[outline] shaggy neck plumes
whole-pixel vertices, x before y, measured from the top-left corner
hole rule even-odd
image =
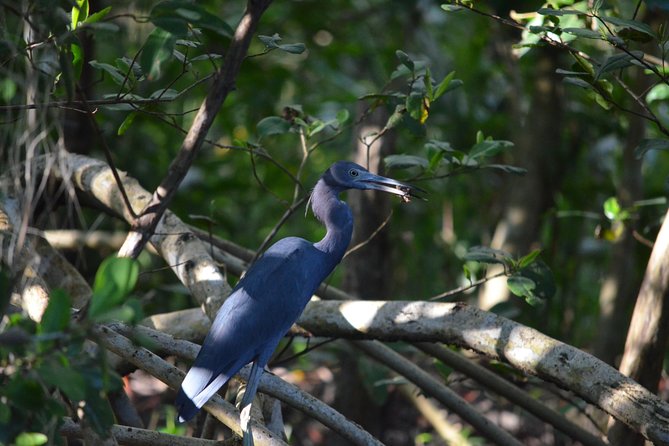
[[[353,225],[353,220],[351,211],[347,204],[338,199],[338,194],[345,189],[329,184],[325,176],[317,183],[312,193],[311,200],[312,209],[316,217],[326,226],[327,232],[324,238],[313,245],[318,249],[332,256],[332,260],[338,263],[343,256],[351,240]]]

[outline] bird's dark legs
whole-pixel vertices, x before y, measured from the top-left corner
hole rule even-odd
[[[260,378],[263,372],[263,366],[259,366],[259,361],[255,360],[252,364],[251,370],[243,398],[241,403],[240,422],[243,435],[243,446],[253,446],[253,437],[250,424],[249,423],[251,416],[251,406],[258,388]]]

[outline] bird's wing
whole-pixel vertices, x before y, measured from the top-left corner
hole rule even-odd
[[[295,237],[281,240],[271,247],[253,266],[239,283],[220,309],[205,340],[196,360],[183,382],[177,400],[181,419],[188,419],[224,384],[246,364],[257,359],[265,365],[281,338],[299,316],[304,307],[323,278],[318,264],[320,260],[312,245],[304,240]]]

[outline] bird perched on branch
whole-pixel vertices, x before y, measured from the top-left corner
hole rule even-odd
[[[183,382],[176,401],[180,422],[190,420],[213,395],[222,386],[246,364],[253,362],[242,404],[241,421],[245,445],[253,444],[249,427],[250,407],[258,387],[261,374],[281,339],[297,319],[320,284],[342,259],[351,240],[353,228],[353,218],[349,206],[339,199],[339,194],[348,189],[377,190],[398,195],[406,202],[423,190],[399,181],[373,174],[354,162],[340,161],[333,164],[322,176],[312,191],[310,203],[315,216],[325,225],[327,232],[323,239],[316,243],[295,237],[284,238],[272,245],[250,268],[221,307],[194,363]]]

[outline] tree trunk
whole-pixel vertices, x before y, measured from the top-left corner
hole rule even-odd
[[[371,191],[352,190],[348,192],[347,202],[352,209],[354,217],[354,231],[351,248],[364,242],[364,246],[348,255],[343,261],[344,273],[343,289],[358,298],[372,300],[388,298],[392,276],[391,249],[387,231],[383,229],[370,238],[385,221],[390,211],[388,196]],[[359,358],[352,349],[340,354],[339,363],[341,367],[337,374],[338,389],[333,406],[348,417],[361,425],[373,435],[378,436],[383,425],[382,408],[374,403],[373,398],[365,396],[368,392],[362,381]],[[374,137],[369,135],[381,131],[388,118],[387,111],[378,108],[370,117],[366,125],[361,126],[358,133],[358,146],[353,160],[374,173],[383,171],[383,158],[392,152],[395,144],[395,137],[391,134],[386,134],[370,145]],[[347,443],[340,436],[327,434],[326,446],[343,446]]]
[[[516,144],[514,163],[527,169],[527,174],[521,178],[513,177],[508,179],[507,197],[504,213],[495,230],[491,246],[516,255],[522,255],[528,253],[537,241],[543,213],[550,204],[555,175],[554,166],[559,164],[557,157],[560,152],[562,105],[561,83],[554,71],[559,66],[555,50],[537,48],[533,57],[535,72],[531,103],[528,113],[521,113],[516,98],[510,98],[513,113],[523,125],[518,126],[518,133],[514,140]],[[505,283],[505,278],[488,281],[480,292],[479,305],[482,309],[488,309],[499,303],[508,299],[509,293]],[[522,86],[516,86],[516,93],[520,92]],[[490,269],[491,274],[497,272]]]
[[[668,211],[654,245],[647,267],[634,310],[625,346],[625,350],[619,370],[653,392],[657,392],[669,331],[669,255],[669,211]],[[612,423],[608,436],[612,445],[629,446],[636,444],[641,444],[642,440],[639,435],[629,429],[622,423],[616,421]]]

